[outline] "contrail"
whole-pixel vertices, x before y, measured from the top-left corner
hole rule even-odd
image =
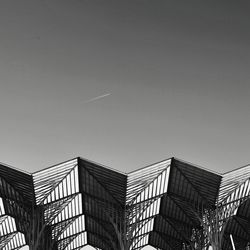
[[[93,98],[86,101],[85,103],[87,103],[100,99],[105,97],[111,95],[111,93],[106,93],[108,94],[104,94]]]

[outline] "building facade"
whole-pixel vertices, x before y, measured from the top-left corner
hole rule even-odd
[[[108,168],[88,160],[79,157],[31,174],[13,168],[3,164],[0,165],[0,249],[7,250],[19,249],[27,244],[33,250],[67,250],[80,249],[88,244],[99,250],[131,250],[142,249],[145,245],[150,245],[160,250],[208,249],[210,245],[215,250],[231,250],[233,243],[237,250],[246,249],[250,241],[250,165],[224,174],[219,174],[175,158],[171,158],[151,165],[127,174]]]

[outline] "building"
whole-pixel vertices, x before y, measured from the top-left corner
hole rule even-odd
[[[79,157],[31,174],[16,169],[3,164],[0,165],[0,249],[7,250],[19,249],[25,245],[29,245],[31,250],[67,250],[80,249],[86,245],[90,245],[99,250],[131,250],[140,249],[147,245],[151,245],[160,250],[208,249],[209,244],[215,249],[230,250],[233,243],[237,250],[246,249],[250,241],[250,165],[224,174],[219,174],[175,158],[165,160],[127,174],[111,169]]]

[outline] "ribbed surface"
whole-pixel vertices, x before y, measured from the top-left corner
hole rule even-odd
[[[127,176],[126,175],[119,172],[106,167],[104,167],[96,163],[80,158],[79,159],[79,166],[85,168],[96,180],[99,184],[103,186],[103,188],[113,196],[120,204],[120,205],[124,207],[125,205]]]
[[[223,219],[228,221],[225,231],[222,249],[227,250],[231,249],[229,234],[233,235],[237,249],[242,249],[250,239],[250,203],[249,199],[250,189],[250,165],[222,175],[207,170],[184,161],[173,158],[156,163],[128,174],[122,173],[85,159],[75,158],[35,173],[32,175],[4,165],[0,165],[0,249],[13,250],[26,243],[24,236],[16,231],[28,233],[24,225],[19,218],[29,220],[32,200],[35,196],[37,206],[39,203],[42,213],[41,222],[45,223],[49,232],[48,237],[55,241],[59,250],[68,250],[79,249],[83,246],[89,244],[97,249],[108,250],[116,250],[120,248],[119,237],[126,237],[131,241],[130,250],[138,250],[148,244],[160,249],[168,250],[181,250],[184,242],[191,240],[194,228],[199,229],[205,212],[215,209],[217,202],[228,201],[231,205],[225,206],[223,211],[231,209],[234,213],[228,213]]]
[[[36,202],[38,204],[42,203],[53,189],[63,180],[78,163],[78,159],[75,159],[68,161],[54,166],[40,171],[33,174],[34,188],[35,192]]]
[[[245,221],[250,221],[250,199],[247,200],[241,204],[237,212],[237,216],[242,217],[240,218],[247,220]],[[250,231],[249,234],[250,236]],[[249,228],[250,230],[250,227]]]
[[[250,165],[243,167],[227,173],[222,175],[222,181],[220,187],[218,199],[219,203],[229,195],[229,193],[233,192],[239,185],[245,181],[250,178]]]
[[[192,198],[192,195],[197,195],[201,199],[203,199],[203,203],[207,203],[207,205],[213,205],[215,204],[219,189],[218,188],[220,184],[221,180],[221,176],[220,175],[199,167],[194,166],[187,162],[174,159],[173,164],[171,171],[175,172],[175,173],[179,172],[179,174],[173,174],[171,176],[171,181],[176,180],[174,185],[172,185],[173,188],[178,189],[178,187],[182,187],[186,197],[190,188],[189,200],[196,200],[196,197]],[[185,187],[183,186],[184,182],[187,183]],[[177,175],[180,176],[178,180]]]
[[[5,165],[0,164],[0,249],[7,250],[14,249],[18,249],[26,244],[24,232],[26,224],[30,219],[29,210],[30,212],[32,201],[34,196],[32,179],[32,175],[27,173]],[[25,232],[27,236],[28,232]]]
[[[153,181],[157,176],[161,174],[162,171],[168,167],[171,163],[171,158],[167,160],[163,161],[132,172],[128,174],[127,193],[126,195],[127,199],[127,204],[130,204],[135,197]]]
[[[4,178],[8,183],[11,186],[27,201],[32,201],[34,193],[33,192],[33,186],[32,175],[20,170],[18,170],[14,168],[0,164],[0,177]],[[1,193],[1,189],[0,191]]]

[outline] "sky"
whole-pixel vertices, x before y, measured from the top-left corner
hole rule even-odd
[[[33,172],[69,159],[79,156],[125,172],[133,170],[173,156],[221,173],[250,163],[249,148],[250,135],[249,131],[250,117],[249,99],[250,91],[250,28],[250,2],[241,0],[181,1],[172,0],[162,1],[135,0],[131,1],[59,0],[1,0],[0,17],[0,119],[1,123],[0,136],[0,161],[29,172]]]

